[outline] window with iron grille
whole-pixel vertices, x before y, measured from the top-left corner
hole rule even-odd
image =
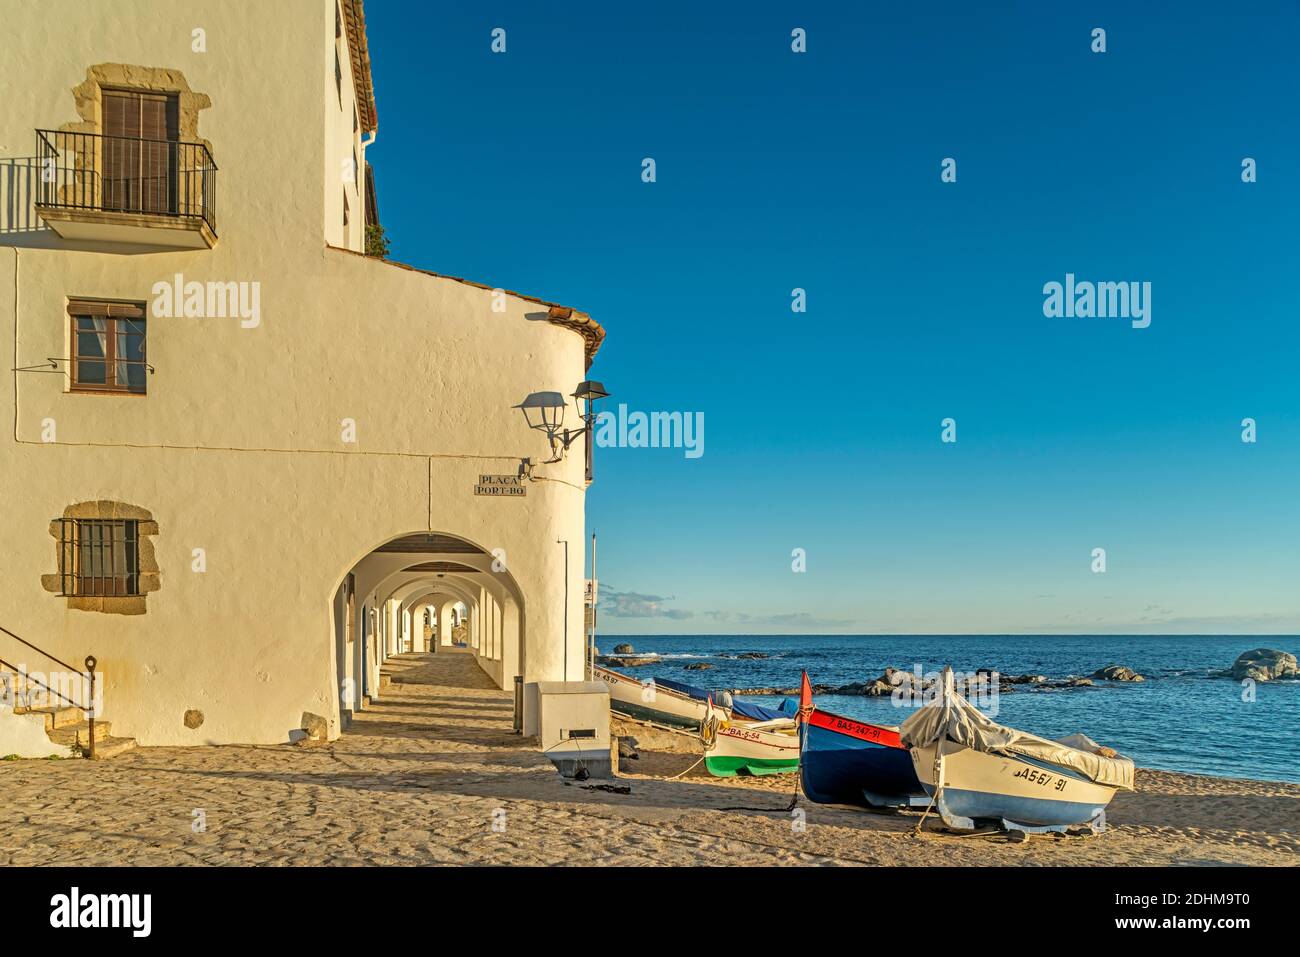
[[[141,594],[139,587],[139,522],[135,520],[89,519],[63,519],[56,520],[60,523],[60,573],[62,594],[66,596],[135,596]]]
[[[107,302],[72,300],[67,307],[71,322],[71,387],[73,391],[142,394],[146,393],[146,326],[144,305],[137,303]]]

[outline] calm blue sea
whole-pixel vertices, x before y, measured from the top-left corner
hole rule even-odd
[[[1000,696],[995,720],[1051,739],[1078,731],[1133,758],[1139,767],[1255,779],[1300,782],[1300,680],[1258,684],[1255,702],[1244,702],[1241,685],[1230,679],[1211,677],[1211,671],[1228,668],[1242,651],[1264,646],[1300,654],[1300,637],[1285,636],[604,636],[597,641],[603,654],[626,641],[639,652],[655,652],[664,657],[660,663],[624,670],[642,680],[657,675],[712,689],[797,686],[804,668],[814,684],[840,685],[878,677],[886,666],[935,672],[947,664],[961,672],[990,667],[1006,674],[1040,673],[1052,678],[1087,676],[1104,665],[1117,662],[1148,676],[1147,682],[1039,692],[1022,690]],[[889,699],[823,695],[816,702],[827,710],[879,723],[898,724],[905,715]],[[767,653],[768,659],[744,660],[722,657],[748,651]],[[683,670],[691,662],[707,662],[715,667],[704,671]],[[780,699],[755,697],[762,704]]]

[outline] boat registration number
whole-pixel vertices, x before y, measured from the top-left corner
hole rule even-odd
[[[1066,779],[1031,767],[1025,767],[1015,773],[1012,777],[1025,779],[1027,782],[1036,784],[1042,787],[1053,785],[1053,790],[1062,791],[1066,785]]]

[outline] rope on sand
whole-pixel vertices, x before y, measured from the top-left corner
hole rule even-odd
[[[917,824],[913,832],[913,836],[920,836],[922,833],[922,828],[926,819],[931,811],[934,807],[941,789],[936,787],[929,804]]]
[[[683,777],[704,761],[705,757],[706,756],[702,755],[692,765],[679,774],[667,779],[668,780],[676,780]]]

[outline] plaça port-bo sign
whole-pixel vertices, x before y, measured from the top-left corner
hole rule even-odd
[[[512,474],[480,474],[478,483],[474,488],[474,495],[498,496],[525,496],[527,491],[521,476]]]

